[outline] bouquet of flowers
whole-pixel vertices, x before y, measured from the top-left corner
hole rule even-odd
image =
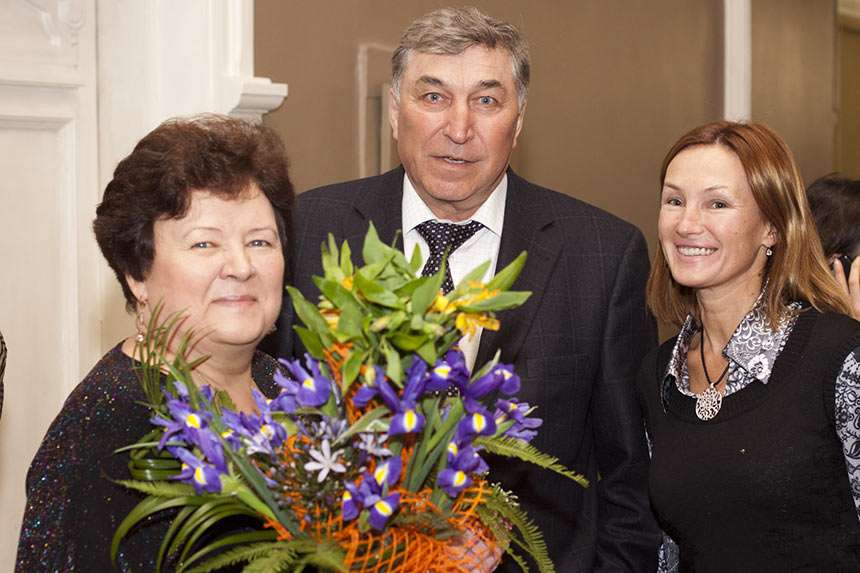
[[[142,384],[152,411],[153,432],[129,448],[131,478],[121,483],[148,495],[118,527],[111,550],[114,556],[123,537],[139,522],[168,508],[175,512],[158,554],[159,569],[168,553],[175,557],[180,571],[208,571],[244,563],[246,571],[299,571],[309,566],[322,570],[375,572],[484,571],[493,568],[504,551],[526,569],[523,553],[531,555],[543,572],[554,570],[539,531],[519,508],[514,496],[488,481],[483,452],[526,460],[587,485],[586,481],[529,444],[541,423],[528,404],[515,399],[521,383],[513,368],[495,359],[470,373],[456,344],[460,337],[473,335],[477,327],[499,328],[494,312],[522,304],[531,293],[508,291],[525,262],[525,253],[486,284],[480,283],[489,262],[474,270],[447,295],[440,293],[445,265],[434,277],[418,276],[422,261],[417,248],[409,261],[401,251],[382,243],[371,225],[363,246],[364,267],[354,268],[348,243],[338,248],[331,236],[322,250],[324,277],[314,277],[322,293],[316,305],[288,286],[295,310],[306,327],[295,327],[308,352],[301,360],[280,360],[284,371],[275,375],[281,393],[270,401],[254,390],[258,413],[237,413],[226,394],[195,385],[191,373],[198,362],[185,362],[186,336],[173,361],[164,358],[179,317],[151,326],[140,348]],[[242,516],[257,525],[212,536],[221,523]]]

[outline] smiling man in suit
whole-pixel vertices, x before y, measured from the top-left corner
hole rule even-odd
[[[589,478],[592,484],[587,490],[550,472],[505,459],[493,465],[491,477],[518,494],[522,506],[542,530],[557,571],[646,571],[655,569],[659,532],[650,511],[647,490],[648,455],[642,419],[633,391],[633,381],[643,355],[656,344],[656,330],[644,307],[644,289],[649,267],[646,244],[638,228],[572,197],[528,183],[509,168],[509,160],[523,124],[529,78],[529,54],[515,26],[488,17],[474,8],[446,8],[420,17],[406,30],[393,57],[393,83],[389,116],[402,166],[380,176],[314,189],[298,196],[291,282],[313,301],[318,290],[310,277],[321,274],[320,247],[329,232],[358,248],[371,220],[386,243],[396,240],[409,254],[417,244],[426,262],[432,256],[440,238],[458,236],[459,246],[450,245],[450,272],[454,283],[478,264],[491,260],[487,278],[512,261],[523,250],[529,251],[526,265],[513,288],[534,293],[522,307],[500,313],[501,330],[485,332],[461,344],[470,364],[487,362],[499,348],[502,362],[513,363],[523,382],[518,398],[538,407],[536,414],[545,421],[533,445]],[[291,326],[295,319],[289,299],[285,299],[278,338],[266,347],[286,357],[302,350]],[[503,562],[501,570],[514,569],[512,563]]]

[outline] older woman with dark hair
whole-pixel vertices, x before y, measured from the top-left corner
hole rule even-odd
[[[815,181],[807,189],[807,196],[821,240],[825,255],[830,263],[836,280],[850,296],[852,308],[852,314],[855,319],[860,320],[860,180],[852,180],[833,173]]]
[[[97,211],[94,227],[99,246],[122,286],[129,308],[135,312],[141,334],[149,323],[156,303],[163,304],[162,317],[177,311],[185,317],[179,334],[194,329],[194,343],[187,360],[209,356],[192,371],[195,383],[226,392],[240,411],[256,411],[251,389],[256,388],[269,397],[277,394],[274,359],[254,349],[278,317],[294,199],[283,146],[277,135],[265,127],[220,115],[167,121],[148,134],[117,167]],[[27,482],[27,505],[18,550],[17,571],[110,571],[110,545],[116,526],[142,498],[110,480],[128,478],[128,453],[114,454],[115,449],[134,443],[152,430],[135,369],[135,335],[110,350],[71,394],[51,426],[31,466]],[[158,515],[133,532],[120,546],[115,566],[125,571],[154,571],[158,548],[170,520]]]
[[[649,306],[659,319],[680,325],[682,331],[644,359],[637,386],[653,453],[649,485],[653,508],[667,537],[661,568],[706,571],[859,571],[860,567],[860,432],[855,397],[860,390],[860,324],[844,315],[850,310],[847,298],[830,273],[822,253],[798,169],[789,148],[771,129],[756,123],[715,122],[691,130],[672,147],[662,165],[658,248],[647,290]]]

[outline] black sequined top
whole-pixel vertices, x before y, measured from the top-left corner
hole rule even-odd
[[[145,397],[133,369],[135,362],[117,345],[102,358],[71,394],[50,427],[30,467],[27,479],[27,502],[18,548],[16,571],[29,573],[59,571],[102,572],[111,571],[110,548],[114,533],[125,516],[143,499],[143,495],[114,483],[108,479],[128,479],[128,452],[113,454],[115,449],[135,443],[153,428],[149,421],[149,409],[141,404]],[[120,545],[115,568],[122,571],[153,571],[161,540],[169,525],[169,519],[151,519],[134,529]],[[269,356],[257,350],[252,363],[252,376],[261,392],[271,399],[279,392],[272,376],[278,363]]]

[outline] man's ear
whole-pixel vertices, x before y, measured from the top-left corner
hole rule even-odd
[[[394,140],[398,140],[398,127],[399,105],[393,88],[391,87],[389,97],[389,120],[392,132],[392,136]]]
[[[521,105],[519,110],[517,119],[516,130],[513,143],[513,147],[515,148],[517,143],[518,137],[520,133],[523,126],[524,117],[527,101],[528,100],[524,100]]]

